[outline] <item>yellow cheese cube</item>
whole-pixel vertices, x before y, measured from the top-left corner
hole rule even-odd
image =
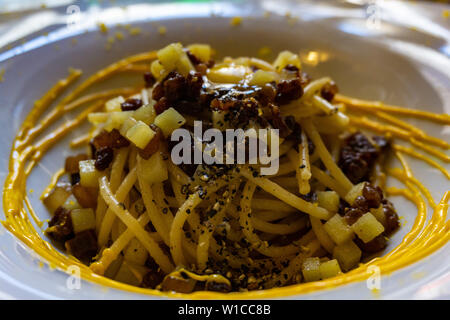
[[[258,70],[252,74],[250,78],[249,84],[251,85],[255,85],[262,86],[267,83],[269,83],[277,80],[277,74],[273,72],[261,70]]]
[[[79,164],[80,184],[85,187],[97,187],[99,178],[101,178],[103,174],[95,168],[95,160],[86,160],[84,161],[80,161]]]
[[[190,60],[185,52],[183,52],[179,59],[176,63],[176,68],[182,75],[186,76],[190,73],[189,72],[194,70],[195,69]]]
[[[358,264],[361,258],[362,253],[358,246],[352,241],[348,241],[348,242],[338,245],[334,248],[333,253],[333,258],[337,259],[340,265],[344,271],[348,271],[354,267]]]
[[[157,80],[161,80],[163,78],[167,75],[169,71],[165,70],[163,65],[157,60],[156,60],[152,62],[150,68],[152,74]]]
[[[125,100],[122,96],[119,96],[109,100],[105,103],[105,108],[107,112],[113,112],[122,111],[121,108],[121,104],[126,101]]]
[[[324,208],[331,212],[335,213],[338,211],[339,207],[339,195],[334,191],[319,191],[317,192],[318,202],[319,206]]]
[[[92,123],[93,124],[99,124],[107,122],[107,121],[109,118],[109,113],[103,112],[95,112],[97,113],[92,113],[88,114],[88,121]]]
[[[82,209],[75,209],[70,212],[73,227],[74,233],[79,233],[83,231],[91,229],[95,229],[96,225],[96,221],[95,216],[93,209],[89,208],[86,208]]]
[[[181,44],[179,43],[172,43],[158,51],[157,54],[158,59],[164,68],[171,71],[175,69],[177,61],[178,61],[184,52],[183,53],[183,48]]]
[[[122,111],[120,112],[111,112],[107,121],[105,124],[104,129],[109,132],[113,130],[113,129],[117,129],[119,130],[124,122],[133,115],[133,111]]]
[[[154,108],[152,104],[148,104],[146,105],[141,107],[134,112],[133,118],[137,120],[141,121],[149,125],[153,123],[156,116],[156,113]]]
[[[66,188],[59,186],[57,186],[47,195],[43,201],[44,204],[51,213],[54,213],[58,207],[62,206],[70,195],[71,195],[70,188]]]
[[[155,133],[148,125],[141,121],[138,121],[135,125],[128,130],[126,134],[126,138],[128,139],[137,146],[137,147],[142,149],[146,147],[153,137],[154,137]]]
[[[145,248],[137,238],[133,238],[129,243],[127,247],[124,252],[124,259],[137,265],[144,265],[146,261],[148,256],[148,252]]]
[[[158,152],[151,156],[148,160],[140,159],[143,169],[143,178],[150,183],[155,183],[162,182],[168,179],[168,173],[167,166],[161,154]]]
[[[301,65],[299,57],[295,54],[289,51],[281,51],[278,56],[274,62],[273,65],[277,71],[281,70],[285,67],[290,64],[295,66],[300,69],[301,69]]]
[[[381,204],[379,207],[375,209],[376,208],[371,208],[370,211],[375,218],[382,224],[385,225],[386,221],[386,216],[384,212],[383,206]]]
[[[72,193],[66,200],[62,206],[64,208],[68,210],[81,209],[82,207],[78,202],[74,195]]]
[[[346,223],[345,219],[338,214],[336,214],[324,224],[324,228],[332,240],[337,244],[341,244],[347,242],[353,238],[354,233],[351,227]]]
[[[319,268],[321,279],[325,279],[333,277],[341,273],[341,270],[338,261],[335,259],[327,261],[321,263]]]
[[[167,137],[171,135],[174,130],[180,128],[186,121],[184,117],[173,108],[172,107],[155,117],[154,124],[156,125],[162,130],[163,134]]]
[[[211,48],[209,45],[205,44],[192,44],[187,47],[189,51],[199,59],[204,62],[208,62],[211,58]]]
[[[361,240],[366,243],[370,241],[380,234],[384,231],[384,227],[372,214],[368,212],[362,216],[352,225],[352,229]]]
[[[125,120],[121,126],[119,131],[122,136],[126,137],[126,135],[129,129],[133,127],[133,126],[137,124],[137,120],[133,117],[129,117],[129,118]]]
[[[320,270],[320,259],[317,257],[313,257],[305,259],[302,265],[302,273],[304,278],[306,282],[317,281],[321,279]]]
[[[345,200],[351,205],[352,205],[357,197],[362,195],[362,191],[364,187],[366,182],[362,182],[352,187],[348,192],[345,197]]]
[[[149,270],[147,267],[139,266],[125,260],[124,260],[122,264],[114,278],[117,281],[129,284],[134,286],[138,286],[141,284],[142,280],[145,275]]]

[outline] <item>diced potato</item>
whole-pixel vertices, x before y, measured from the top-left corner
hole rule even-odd
[[[56,186],[45,198],[43,202],[47,209],[52,213],[54,213],[58,207],[62,206],[70,195],[71,195],[70,190],[70,188],[60,186]]]
[[[321,279],[320,270],[320,259],[317,257],[306,258],[302,265],[302,273],[304,278],[306,282],[317,281]]]
[[[126,101],[125,100],[122,96],[119,96],[109,100],[105,103],[105,108],[107,112],[115,112],[122,111],[121,108],[121,104]]]
[[[379,207],[375,209],[376,208],[371,208],[370,211],[373,216],[384,226],[386,222],[386,216],[384,212],[383,206],[381,204]]]
[[[156,60],[152,62],[150,68],[152,75],[158,80],[160,80],[165,77],[165,75],[169,72],[167,71],[166,71],[161,63],[157,60]]]
[[[357,197],[362,195],[362,191],[364,187],[366,182],[362,182],[352,187],[347,194],[346,193],[345,200],[351,205],[352,205]]]
[[[166,137],[170,136],[172,132],[176,129],[181,127],[186,121],[184,117],[173,108],[172,107],[155,117],[154,124],[156,125],[161,129],[163,133]]]
[[[148,160],[141,159],[143,168],[143,178],[150,183],[155,183],[162,182],[168,179],[168,173],[167,166],[161,154],[158,152],[151,156]]]
[[[142,149],[146,147],[147,145],[155,135],[156,134],[148,125],[141,121],[137,121],[137,123],[127,131],[126,136],[126,138],[136,145],[137,147]]]
[[[345,219],[338,214],[336,214],[324,224],[324,228],[332,240],[337,244],[341,244],[347,242],[353,238],[354,233],[351,227],[346,223]]]
[[[134,112],[134,119],[141,121],[148,125],[152,124],[153,123],[156,116],[156,113],[154,108],[152,104],[148,104],[146,105],[141,107]]]
[[[96,225],[96,221],[95,216],[93,209],[89,208],[84,208],[86,209],[75,209],[70,212],[73,228],[75,234],[84,231],[84,230],[95,229]]]
[[[317,192],[318,202],[319,206],[324,208],[331,212],[335,213],[338,211],[339,207],[339,195],[334,191],[319,191]]]
[[[240,65],[230,65],[226,64],[224,65],[218,65],[208,70],[208,77],[211,81],[219,83],[239,83],[243,79],[244,79],[247,74],[251,73],[251,71],[248,67]]]
[[[127,247],[124,252],[124,259],[137,265],[144,265],[146,261],[148,256],[148,252],[145,248],[137,238],[133,238],[129,243]]]
[[[352,229],[361,240],[366,243],[370,241],[383,232],[384,228],[382,224],[369,212],[362,216],[352,225]]]
[[[105,112],[98,112],[94,113],[90,113],[87,118],[89,122],[96,125],[107,122],[107,121],[109,118],[109,113]]]
[[[192,44],[187,47],[188,50],[199,59],[204,62],[208,62],[211,58],[211,48],[209,45],[205,44]]]
[[[277,74],[273,72],[261,70],[257,70],[256,72],[252,74],[249,83],[250,85],[254,85],[263,86],[264,84],[276,81],[277,77]]]
[[[321,263],[319,268],[321,279],[325,279],[333,277],[341,273],[341,270],[338,261],[335,259],[327,261]]]
[[[175,69],[176,67],[177,61],[180,59],[184,52],[183,53],[183,48],[181,44],[179,43],[172,43],[158,51],[157,54],[158,59],[164,68],[171,71]]]
[[[105,124],[104,129],[109,132],[113,130],[113,129],[117,129],[119,130],[125,121],[133,115],[133,111],[123,111],[119,112],[112,112],[109,117],[109,118]]]
[[[300,59],[299,59],[298,55],[295,54],[289,51],[281,51],[278,56],[274,62],[273,65],[278,72],[288,65],[291,64],[295,66],[300,69],[301,67]]]
[[[352,241],[347,242],[339,245],[334,248],[333,253],[333,258],[337,259],[340,265],[344,271],[348,271],[354,267],[359,263],[362,253],[358,246]]]
[[[109,266],[106,270],[104,274],[104,276],[108,278],[113,279],[118,272],[122,264],[123,260],[123,256],[121,255],[119,255]]]
[[[78,202],[74,195],[72,193],[66,200],[62,206],[63,207],[68,210],[81,209],[82,209],[82,207]]]
[[[80,184],[85,187],[97,187],[98,185],[98,181],[102,176],[102,172],[96,170],[95,165],[95,160],[87,160],[83,161],[79,161],[80,176]]]
[[[144,276],[149,270],[149,269],[142,266],[138,266],[124,260],[122,264],[114,278],[117,281],[125,283],[136,286],[140,285]]]

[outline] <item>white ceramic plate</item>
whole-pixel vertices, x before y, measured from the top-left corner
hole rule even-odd
[[[429,17],[440,17],[441,6],[417,6],[390,0],[387,6],[377,7],[383,14],[381,23],[374,19],[371,9],[354,3],[308,2],[249,1],[236,4],[227,2],[188,4],[130,4],[126,9],[113,7],[102,10],[95,7],[83,8],[81,15],[74,20],[67,16],[68,8],[64,7],[39,11],[31,19],[39,20],[49,33],[36,32],[24,43],[0,53],[0,70],[5,69],[4,82],[0,83],[0,180],[3,186],[11,142],[19,126],[35,101],[55,82],[66,75],[68,66],[84,70],[84,77],[124,56],[160,47],[171,42],[180,41],[186,44],[193,42],[209,43],[222,55],[256,55],[261,47],[269,46],[274,53],[285,49],[300,52],[304,58],[306,69],[313,77],[330,75],[338,84],[342,93],[360,98],[381,100],[391,103],[441,113],[450,111],[450,36],[447,21],[434,22]],[[68,290],[66,284],[68,276],[62,272],[39,266],[39,258],[0,226],[0,298],[121,299],[148,299],[153,297],[107,288],[87,282],[82,282],[81,290]],[[374,296],[363,282],[290,298],[321,299],[422,298],[448,298],[450,290],[450,245],[447,245],[420,262],[382,278],[380,295]],[[28,196],[42,221],[50,216],[38,199],[49,180],[50,174],[60,168],[68,151],[67,142],[81,132],[75,131],[48,154],[34,171],[28,181],[27,188],[35,191]],[[434,198],[438,200],[449,187],[449,182],[436,171],[414,160],[410,160],[411,166],[419,179],[430,189]],[[388,250],[399,243],[414,221],[416,208],[405,200],[392,198],[402,219],[402,226],[392,239]],[[115,42],[110,50],[106,50],[107,37],[118,31],[127,34],[125,28],[110,28],[107,36],[96,29],[98,20],[111,25],[131,23],[141,28],[142,34],[135,36],[126,35],[124,40]],[[416,119],[409,122],[441,138],[449,139],[449,130]],[[230,18],[237,15],[244,17],[242,26],[230,27]],[[164,36],[158,33],[159,24],[168,28]],[[133,79],[125,77],[123,83]],[[292,18],[285,17],[287,11]],[[409,18],[403,16],[406,10]],[[272,12],[269,18],[265,12]],[[69,21],[70,28],[64,26]],[[5,39],[0,36],[0,43]]]

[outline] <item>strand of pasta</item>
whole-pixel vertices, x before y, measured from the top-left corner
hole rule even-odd
[[[333,250],[335,246],[335,244],[328,234],[325,230],[320,219],[310,216],[310,220],[313,232],[323,248],[329,253],[333,253]]]
[[[295,221],[291,223],[287,224],[281,223],[271,223],[263,220],[253,215],[252,216],[251,221],[254,228],[257,230],[268,233],[280,235],[285,235],[294,233],[299,231],[305,228],[307,221],[305,217],[300,217]]]
[[[441,165],[432,159],[421,154],[412,149],[413,148],[403,146],[398,144],[392,144],[393,149],[409,155],[413,157],[423,161],[434,167],[440,171],[441,171],[444,176],[448,179],[450,179],[450,173]]]
[[[243,168],[240,170],[240,174],[266,191],[289,205],[301,211],[322,219],[328,220],[332,214],[324,208],[319,207],[298,197],[279,186],[266,178],[254,177],[252,173],[246,168]]]
[[[436,149],[432,147],[425,145],[413,138],[409,132],[399,128],[387,125],[384,125],[377,122],[371,120],[364,116],[359,118],[353,116],[349,116],[351,124],[356,126],[365,128],[373,131],[379,133],[384,134],[389,133],[396,137],[409,142],[418,147],[424,151],[433,155],[437,157],[446,162],[450,162],[450,157]]]
[[[165,244],[168,245],[170,244],[169,233],[170,228],[166,223],[162,213],[160,212],[155,203],[153,193],[150,184],[146,181],[144,181],[144,176],[142,163],[142,159],[138,155],[137,162],[137,171],[138,181],[143,201],[152,223],[156,230],[161,236],[163,239]]]
[[[381,111],[388,112],[401,115],[415,117],[421,119],[425,119],[444,124],[450,124],[450,115],[446,114],[437,114],[425,111],[419,110],[407,109],[402,107],[391,105],[384,104],[378,101],[370,101],[353,98],[345,96],[340,94],[336,94],[334,98],[335,101],[344,103],[348,107],[366,111],[371,112]]]
[[[313,123],[309,121],[302,121],[301,123],[302,127],[306,132],[308,136],[314,144],[319,154],[319,156],[323,163],[330,173],[339,183],[344,189],[343,192],[347,193],[353,186],[351,182],[338,166],[332,158],[315,127]]]
[[[227,209],[230,204],[233,200],[239,185],[238,181],[231,183],[226,192],[227,195],[223,197],[223,199],[216,202],[220,206],[214,206],[213,208],[215,211],[214,216],[207,220],[201,227],[200,233],[198,241],[197,252],[197,264],[201,271],[206,268],[206,264],[208,260],[208,254],[210,242],[210,239],[216,228],[218,223],[220,223],[225,215]]]
[[[241,204],[241,209],[240,213],[239,222],[241,226],[242,231],[248,241],[256,251],[260,252],[260,253],[269,257],[278,257],[291,255],[296,253],[301,249],[294,242],[285,246],[271,246],[266,242],[261,240],[255,232],[252,223],[251,205],[252,201],[253,194],[256,188],[256,184],[250,181],[247,181],[244,187],[242,195]]]
[[[379,111],[374,113],[376,116],[399,127],[407,130],[414,136],[419,139],[424,141],[435,145],[440,147],[444,149],[450,149],[450,144],[445,141],[441,140],[441,139],[430,136],[423,131],[416,127],[400,119],[394,117],[384,112]]]
[[[81,76],[82,72],[79,70],[69,69],[69,74],[66,78],[59,81],[40,99],[35,102],[34,107],[26,117],[20,130],[17,136],[16,146],[18,150],[22,150],[22,147],[26,146],[30,141],[28,137],[32,132],[35,125],[35,119],[38,119],[64,91],[69,86],[72,84]]]
[[[202,201],[202,197],[199,191],[198,191],[193,194],[192,193],[179,209],[176,214],[170,230],[170,248],[173,260],[177,266],[181,266],[187,264],[183,253],[181,249],[182,247],[181,241],[183,232],[183,226],[186,220],[190,213],[194,211],[195,207]],[[224,186],[226,182],[222,180],[216,181],[215,185],[204,189],[202,194],[212,193]]]
[[[166,198],[163,185],[162,183],[156,183],[152,185],[152,190],[156,204],[159,210],[162,214],[162,216],[169,230],[171,226],[173,221],[173,217],[172,212],[171,212],[169,207],[170,203],[169,202]]]
[[[51,178],[51,180],[48,186],[45,188],[40,197],[41,200],[48,196],[53,189],[54,189],[58,182],[61,177],[66,173],[64,168],[61,168],[53,174]]]
[[[116,216],[114,211],[110,208],[108,208],[103,218],[98,235],[98,241],[99,247],[105,246],[109,239],[109,236]],[[137,170],[135,166],[127,175],[122,182],[118,188],[116,192],[115,197],[120,203],[124,201],[137,179]]]
[[[157,243],[139,223],[137,219],[133,218],[127,210],[121,207],[120,202],[113,195],[109,187],[108,179],[104,177],[101,178],[99,183],[100,187],[100,192],[105,201],[115,214],[135,235],[147,250],[149,254],[161,268],[166,273],[170,273],[174,268],[168,257],[164,253]]]
[[[325,186],[338,193],[341,198],[344,198],[347,194],[342,186],[332,177],[314,165],[311,165],[311,171],[314,178],[318,181]]]

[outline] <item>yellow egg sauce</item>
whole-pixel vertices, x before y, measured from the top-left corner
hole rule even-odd
[[[108,98],[121,94],[128,95],[138,92],[141,88],[121,88],[82,96],[83,92],[91,86],[121,72],[143,72],[151,61],[156,58],[156,52],[148,52],[125,58],[92,75],[61,100],[54,108],[49,110],[53,103],[63,92],[81,76],[81,71],[72,69],[66,79],[61,80],[40,99],[36,103],[25,119],[12,145],[9,162],[9,171],[4,185],[3,200],[5,219],[2,223],[6,229],[33,250],[51,267],[67,272],[69,267],[74,265],[80,268],[82,278],[103,286],[151,296],[197,299],[254,299],[292,296],[335,287],[367,279],[372,275],[373,266],[379,267],[380,273],[386,275],[420,260],[437,250],[448,242],[450,222],[446,219],[449,203],[450,191],[445,192],[441,200],[436,203],[427,188],[415,178],[404,157],[406,155],[416,158],[439,170],[446,178],[450,179],[448,171],[434,159],[405,146],[393,144],[393,149],[403,168],[387,169],[387,175],[402,182],[405,188],[389,187],[384,189],[390,196],[402,196],[414,203],[417,208],[417,215],[412,227],[403,239],[400,244],[382,257],[375,258],[348,272],[329,279],[277,288],[247,292],[223,293],[202,291],[186,294],[141,288],[118,282],[99,275],[73,257],[62,253],[41,237],[31,222],[30,216],[40,228],[43,224],[36,215],[26,194],[26,184],[28,176],[45,153],[72,130],[82,124],[90,113],[100,109]],[[449,162],[449,156],[435,147],[448,150],[450,146],[447,142],[430,136],[397,118],[396,115],[421,118],[443,125],[450,125],[450,114],[437,114],[351,98],[341,95],[336,95],[335,102],[343,104],[349,111],[356,111],[350,117],[352,127],[366,129],[406,141],[443,162]],[[43,131],[69,111],[81,106],[89,102],[93,103],[73,119],[65,122],[51,133],[37,140]],[[54,175],[49,186],[44,190],[43,195],[47,194],[56,184],[64,170],[59,170]],[[217,275],[207,276],[192,275],[195,279],[217,281]],[[90,140],[87,134],[71,145],[79,146]],[[426,199],[434,211],[427,221],[427,206]],[[367,118],[369,114],[386,122],[382,123]],[[223,69],[215,72],[228,72]],[[358,116],[358,112],[365,115]]]

